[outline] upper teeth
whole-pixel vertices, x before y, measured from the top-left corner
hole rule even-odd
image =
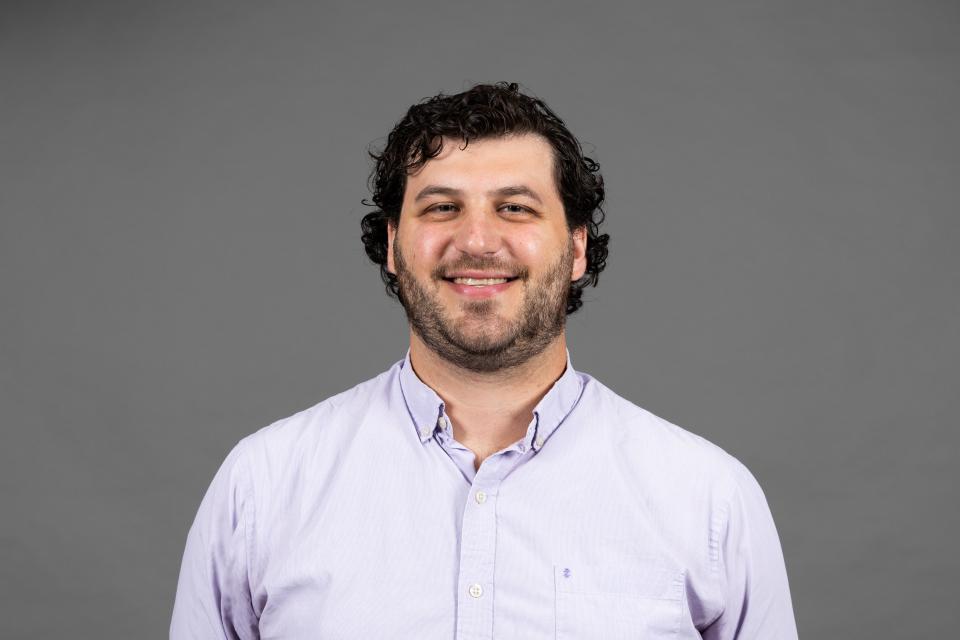
[[[492,285],[504,283],[509,280],[506,278],[491,278],[481,279],[461,277],[453,278],[453,281],[458,284],[475,285],[475,286]]]

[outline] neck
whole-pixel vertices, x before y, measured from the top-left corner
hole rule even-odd
[[[410,359],[416,375],[440,396],[453,425],[454,437],[477,455],[475,466],[479,467],[483,459],[522,438],[531,420],[534,408],[565,370],[567,360],[565,334],[561,333],[544,351],[522,364],[507,370],[481,373],[465,370],[445,360],[430,349],[411,331]]]

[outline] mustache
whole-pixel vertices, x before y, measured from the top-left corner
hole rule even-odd
[[[448,274],[457,271],[462,271],[471,270],[514,274],[514,277],[521,279],[527,279],[529,276],[529,268],[510,264],[501,260],[492,259],[488,260],[469,259],[461,259],[448,264],[439,265],[430,272],[433,279],[437,280],[446,278]]]

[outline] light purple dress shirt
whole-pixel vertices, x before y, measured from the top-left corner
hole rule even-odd
[[[748,469],[720,448],[639,408],[570,365],[537,406],[524,438],[484,460],[475,472],[473,454],[456,441],[442,399],[413,373],[408,356],[379,376],[244,438],[228,455],[204,497],[186,543],[170,631],[172,640],[237,638],[477,640],[482,639],[733,639],[786,640],[797,637],[786,573],[776,529],[762,491]]]

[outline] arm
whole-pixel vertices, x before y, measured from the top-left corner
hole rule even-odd
[[[713,534],[717,559],[721,594],[724,606],[722,614],[701,633],[704,640],[796,640],[797,633],[783,556],[777,532],[763,492],[754,478],[744,466],[737,461],[735,471],[735,490],[728,504],[725,528]]]
[[[259,638],[258,621],[252,607],[248,577],[249,535],[253,525],[253,503],[249,485],[250,478],[243,456],[243,441],[230,452],[218,471],[204,497],[188,535],[180,573],[170,629],[170,640],[206,639],[231,640],[246,640]]]

